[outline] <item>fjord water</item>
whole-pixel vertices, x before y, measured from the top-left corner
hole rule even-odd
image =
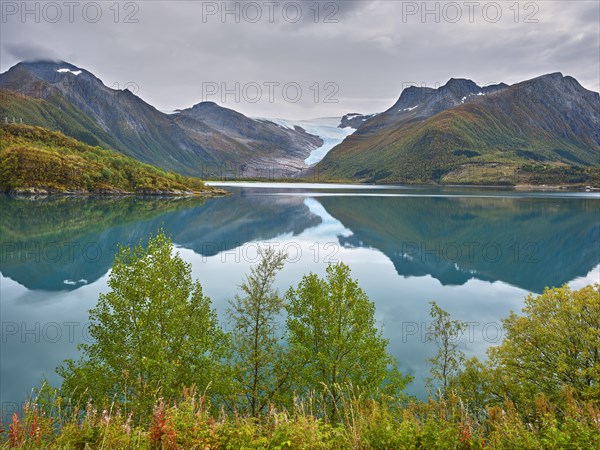
[[[470,325],[461,342],[467,355],[485,356],[485,348],[501,341],[501,320],[511,310],[520,310],[525,294],[568,283],[577,288],[600,279],[600,195],[583,193],[541,193],[462,188],[376,187],[268,184],[238,184],[226,188],[234,194],[217,199],[105,198],[58,198],[32,199],[3,197],[0,201],[2,350],[1,354],[0,392],[4,415],[25,398],[44,376],[54,385],[60,381],[53,369],[66,358],[77,358],[76,343],[87,341],[87,311],[95,305],[99,293],[107,291],[108,274],[117,245],[140,242],[162,227],[171,236],[182,257],[192,264],[194,277],[198,278],[224,322],[227,303],[256,257],[257,246],[272,245],[287,252],[290,260],[276,281],[281,293],[310,271],[323,275],[328,262],[345,261],[376,306],[376,317],[403,372],[415,375],[408,392],[423,398],[428,359],[435,351],[433,344],[426,342],[430,299]]]

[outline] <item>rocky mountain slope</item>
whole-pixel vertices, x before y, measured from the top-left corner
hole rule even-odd
[[[303,161],[322,141],[300,129],[285,129],[275,124],[254,120],[214,104],[201,104],[177,114],[170,115],[162,113],[127,89],[117,90],[108,87],[98,78],[86,70],[62,61],[37,61],[20,63],[0,75],[1,100],[0,113],[2,118],[23,118],[27,123],[62,131],[91,145],[104,145],[147,163],[185,174],[205,177],[222,176],[224,171],[235,171],[236,175],[257,176],[247,168],[256,167],[255,171],[285,169],[292,165],[305,168]]]
[[[251,119],[236,111],[221,107],[212,102],[202,102],[173,115],[174,122],[183,129],[193,141],[203,148],[227,148],[227,152],[219,162],[224,174],[236,170],[242,178],[249,177],[266,177],[291,176],[299,174],[306,166],[303,161],[307,158],[311,151],[321,146],[324,141],[317,136],[308,133],[301,127],[288,128],[266,120]]]

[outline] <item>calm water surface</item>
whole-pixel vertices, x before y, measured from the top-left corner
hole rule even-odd
[[[87,310],[94,306],[100,292],[106,292],[108,274],[118,243],[136,243],[162,227],[172,236],[181,256],[192,264],[194,276],[199,279],[222,319],[237,286],[256,258],[257,247],[269,244],[288,252],[289,262],[276,281],[282,292],[311,270],[323,276],[328,262],[344,261],[377,306],[377,319],[403,372],[415,375],[409,393],[423,397],[428,358],[436,351],[426,340],[429,300],[436,300],[441,306],[470,325],[462,341],[465,353],[485,357],[485,349],[501,340],[500,318],[521,307],[525,295],[565,283],[577,288],[600,279],[600,195],[581,193],[531,193],[481,189],[297,185],[244,183],[228,186],[231,196],[204,201],[196,199],[88,198],[0,199],[1,274],[0,279],[2,337],[0,375],[0,395],[4,414],[23,400],[43,376],[55,385],[61,381],[53,369],[65,359],[77,357],[76,344],[90,339],[86,332]]]

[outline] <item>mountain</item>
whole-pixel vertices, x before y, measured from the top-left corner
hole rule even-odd
[[[230,109],[221,107],[212,102],[202,102],[188,109],[184,109],[173,115],[174,121],[199,145],[206,148],[226,147],[228,152],[219,163],[223,170],[237,170],[242,177],[270,177],[279,176],[284,177],[287,172],[294,176],[307,167],[304,162],[313,149],[319,148],[324,142],[320,137],[308,133],[301,127],[285,127],[267,120],[258,120],[249,118],[240,113]]]
[[[504,84],[482,87],[467,79],[452,79],[438,89],[423,87],[410,87],[404,90],[399,99],[390,109],[368,120],[327,155],[316,167],[320,180],[347,180],[384,183],[491,183],[512,184],[549,181],[586,183],[595,178],[587,167],[600,165],[600,94],[584,89],[573,77],[553,73],[509,86]]]
[[[195,145],[173,122],[167,115],[161,113],[128,90],[113,90],[104,85],[102,81],[89,72],[64,62],[39,61],[28,63],[19,63],[0,76],[0,88],[19,93],[26,97],[42,100],[40,107],[51,113],[58,109],[66,109],[72,122],[83,125],[91,121],[96,126],[89,130],[90,137],[82,136],[74,136],[91,145],[106,145],[138,160],[170,170],[177,170],[183,173],[191,174],[199,161],[211,158],[207,151]],[[28,123],[50,128],[58,122],[58,130],[68,133],[69,129],[63,128],[60,122],[53,114]],[[5,105],[3,100],[1,112],[3,116],[17,116],[11,109],[4,110]],[[20,103],[13,96],[12,103]]]
[[[291,164],[303,169],[303,161],[322,141],[300,129],[285,129],[274,124],[250,119],[240,114],[213,104],[200,104],[176,114],[163,114],[127,89],[117,90],[108,87],[98,78],[86,70],[62,61],[37,61],[19,63],[0,76],[1,99],[0,114],[3,119],[15,117],[28,123],[61,131],[88,144],[105,146],[150,164],[184,174],[207,177],[223,175],[224,166],[229,170],[251,165],[261,168],[286,168]]]
[[[117,152],[99,147],[93,147],[57,132],[34,126],[17,124],[0,125],[0,192],[31,194],[131,194],[154,195],[186,195],[197,194],[209,196],[222,194],[226,192],[205,185],[200,179],[174,174],[125,156]]]

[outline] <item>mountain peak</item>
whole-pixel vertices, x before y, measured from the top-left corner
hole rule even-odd
[[[221,106],[216,103],[212,101],[203,101],[194,105],[190,108],[184,109],[180,111],[185,115],[190,114],[196,116],[202,115],[205,119],[208,114],[214,117],[222,116],[220,117],[231,116],[238,119],[246,118],[244,115],[232,109]]]
[[[192,108],[201,108],[218,107],[218,106],[215,102],[211,101],[202,101],[204,102],[200,102],[192,106]]]
[[[531,79],[523,81],[522,83],[529,83],[544,82],[559,83],[565,80],[570,77],[564,77],[561,72],[554,72],[535,77]]]
[[[585,89],[574,78],[555,72],[508,86],[502,84],[479,86],[470,80],[453,78],[443,86],[426,95],[409,96],[410,92],[422,94],[423,90],[418,88],[406,89],[394,106],[359,128],[354,137],[348,138],[330,152],[315,168],[324,181],[345,179],[381,183],[432,182],[453,183],[472,182],[472,169],[478,167],[484,172],[490,160],[500,153],[507,170],[502,169],[489,178],[491,183],[543,182],[534,171],[517,180],[509,179],[507,174],[514,169],[528,171],[526,164],[543,162],[556,171],[556,178],[548,172],[544,181],[568,179],[557,173],[566,165],[573,167],[586,183],[594,178],[584,175],[586,166],[597,165],[600,146],[598,123],[600,112],[599,94]]]
[[[68,62],[62,60],[44,59],[35,59],[37,60],[22,61],[12,67],[6,72],[2,74],[2,78],[9,78],[13,75],[18,78],[22,76],[17,73],[24,72],[35,78],[48,82],[52,84],[59,83],[70,78],[65,77],[71,77],[80,76],[88,81],[94,80],[96,82],[102,84],[100,80],[88,71]]]
[[[560,72],[552,72],[554,73],[549,73],[541,76],[538,78],[545,78],[556,79],[560,79],[564,78],[563,74]]]
[[[450,78],[446,84],[446,85],[453,84],[476,84],[475,82],[469,79],[465,78],[457,78],[451,77],[453,78]]]
[[[68,62],[62,60],[56,59],[36,59],[34,60],[26,60],[18,63],[14,67],[20,66],[21,67],[25,67],[31,69],[39,69],[43,68],[47,69],[62,68],[66,68],[72,70],[81,69],[76,66]]]
[[[440,87],[440,90],[451,90],[461,94],[467,93],[471,93],[482,90],[473,80],[462,78],[451,78],[444,86]]]
[[[50,58],[41,58],[37,59],[23,60],[16,65],[43,65],[62,64],[71,65],[71,64],[63,60]]]

